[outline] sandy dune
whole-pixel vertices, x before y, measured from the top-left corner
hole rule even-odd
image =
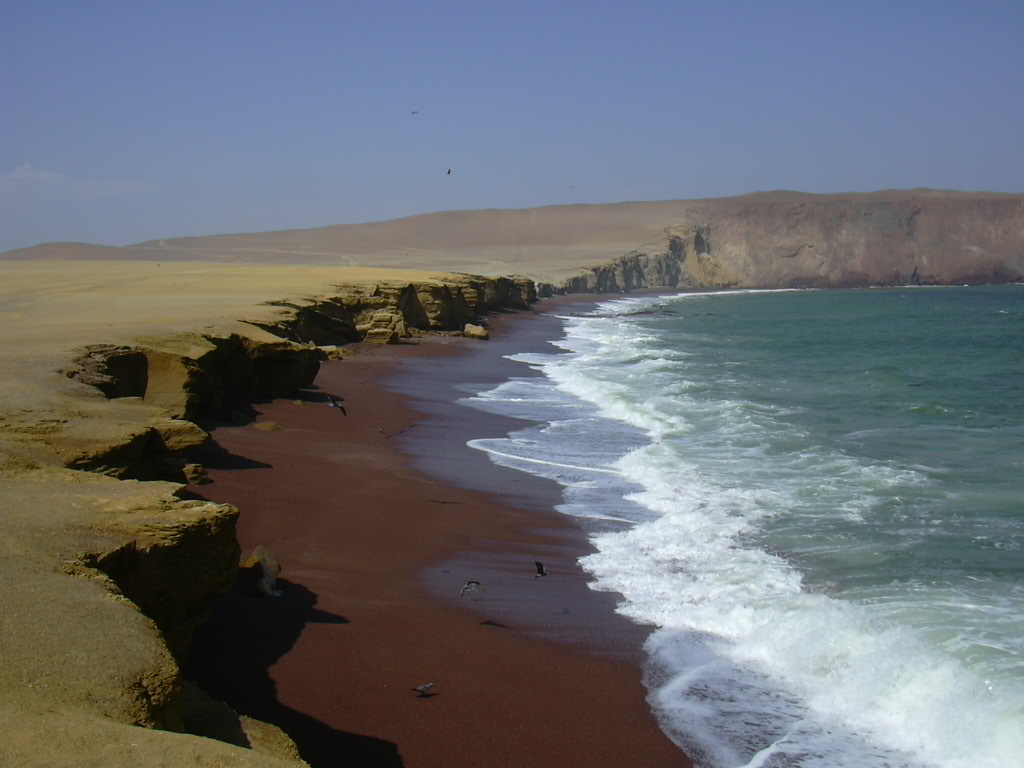
[[[159,239],[122,247],[75,243],[47,243],[0,254],[0,260],[18,259],[192,261],[231,263],[308,264],[462,272],[491,276],[522,276],[541,282],[561,283],[564,278],[646,246],[663,249],[667,229],[684,225],[710,226],[717,243],[727,253],[730,241],[742,242],[752,225],[760,243],[814,236],[817,230],[795,230],[791,227],[807,216],[805,205],[823,209],[886,203],[928,210],[937,207],[939,220],[947,219],[952,211],[975,210],[984,222],[994,201],[1019,205],[1019,195],[931,190],[890,190],[870,193],[822,195],[780,191],[717,199],[551,206],[526,209],[500,209],[439,212],[386,221],[267,232]],[[835,223],[823,220],[813,226],[828,229]],[[968,227],[979,225],[972,218]]]
[[[559,206],[533,209],[441,212],[382,222],[257,233],[163,239],[117,248],[77,243],[52,243],[9,252],[3,258],[141,260],[166,262],[190,260],[199,261],[261,263],[326,264],[353,267],[395,268],[467,272],[491,276],[517,274],[541,280],[552,280],[625,253],[657,237],[667,227],[678,222],[691,202]]]

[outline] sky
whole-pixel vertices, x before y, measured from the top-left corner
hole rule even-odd
[[[201,0],[5,0],[0,6],[0,251],[56,240],[119,245],[166,237],[262,231],[375,221],[436,211],[729,196],[777,188],[826,193],[921,187],[1024,193],[1024,3],[1020,0],[619,0]]]

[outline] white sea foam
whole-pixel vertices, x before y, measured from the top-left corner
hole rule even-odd
[[[842,450],[844,445],[892,437],[862,429],[825,445],[802,426],[799,401],[755,402],[744,398],[743,360],[726,360],[708,380],[690,353],[671,348],[638,317],[695,306],[708,307],[711,295],[685,298],[630,298],[605,304],[594,316],[566,318],[567,337],[558,344],[570,354],[516,356],[519,361],[544,371],[545,377],[516,380],[467,401],[477,407],[542,422],[502,439],[472,441],[497,462],[555,479],[566,487],[563,511],[578,516],[632,523],[594,536],[597,552],[581,560],[596,588],[620,593],[622,614],[658,627],[648,640],[650,699],[667,733],[709,766],[924,766],[991,768],[1019,765],[1024,754],[1024,649],[1019,642],[1024,586],[998,582],[979,566],[976,576],[952,585],[920,573],[921,582],[863,580],[863,573],[914,574],[913,562],[898,568],[911,543],[937,535],[954,501],[935,478],[947,470]],[[1020,545],[1024,537],[1011,529],[990,537],[979,531],[979,559],[988,548]]]

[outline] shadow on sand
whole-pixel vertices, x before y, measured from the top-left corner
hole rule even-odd
[[[270,599],[258,596],[255,589],[256,569],[240,569],[235,588],[216,602],[211,619],[197,630],[183,667],[184,675],[212,697],[227,704],[238,713],[277,725],[294,740],[303,759],[314,768],[330,768],[343,764],[391,768],[402,768],[403,764],[396,745],[387,741],[337,730],[309,716],[284,705],[278,699],[276,685],[269,672],[270,668],[291,649],[308,623],[349,623],[345,617],[316,609],[317,595],[300,584],[279,579],[276,585],[284,591],[280,598]]]
[[[272,468],[271,464],[235,454],[229,451],[214,440],[210,440],[203,445],[189,450],[188,455],[189,460],[200,464],[206,469],[231,470],[258,469]]]

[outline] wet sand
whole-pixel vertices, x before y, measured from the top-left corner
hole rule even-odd
[[[261,543],[282,563],[283,596],[268,601],[241,587],[220,601],[212,620],[196,637],[186,672],[240,712],[281,725],[295,740],[304,758],[315,768],[338,765],[479,768],[503,766],[689,766],[689,760],[658,728],[645,700],[638,650],[646,631],[613,614],[614,596],[591,591],[574,561],[589,548],[580,528],[551,509],[559,500],[557,485],[493,465],[484,455],[465,446],[467,438],[506,434],[513,423],[451,402],[482,381],[501,381],[510,371],[501,355],[551,338],[544,303],[535,311],[493,319],[491,343],[432,337],[417,344],[363,348],[352,358],[324,365],[315,388],[295,400],[258,404],[255,424],[219,428],[203,459],[213,483],[192,489],[204,497],[240,506],[239,537],[245,555]],[[550,576],[536,578],[533,561],[543,560]],[[344,411],[327,406],[327,393],[343,399]],[[459,595],[468,580],[480,581],[482,589]],[[435,683],[427,696],[412,690],[423,683]]]

